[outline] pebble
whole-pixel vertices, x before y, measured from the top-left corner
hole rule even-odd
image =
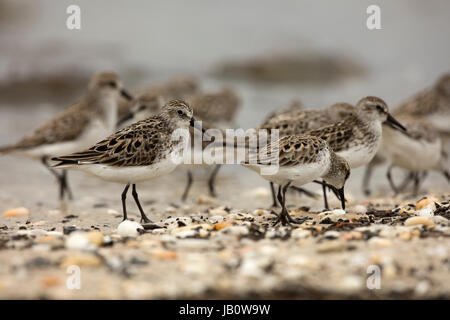
[[[139,223],[134,221],[128,220],[124,220],[124,221],[120,223],[117,229],[117,231],[120,236],[127,237],[136,237],[140,234],[144,232],[144,230],[143,226]]]
[[[436,209],[435,202],[438,202],[439,204],[439,200],[437,198],[433,197],[427,197],[418,201],[416,205],[416,209],[419,210],[420,210],[426,207],[435,208],[432,210],[435,210]]]
[[[442,216],[436,215],[438,216],[434,216],[430,219],[436,224],[438,224],[447,226],[449,223],[448,219]]]
[[[68,236],[66,240],[65,245],[67,249],[79,250],[83,250],[92,248],[92,244],[90,243],[86,232],[79,231],[75,231]]]
[[[63,233],[64,235],[68,235],[73,232],[76,231],[77,227],[76,229],[76,226],[64,226],[63,229]]]
[[[41,282],[44,287],[51,287],[58,286],[62,283],[61,279],[57,276],[52,275],[48,275],[43,277]]]
[[[427,217],[434,216],[434,210],[431,208],[427,206],[417,211],[416,214],[418,216]]]
[[[367,212],[367,207],[363,205],[356,205],[353,209],[355,213],[360,214],[366,214]]]
[[[196,236],[200,233],[196,230],[193,229],[189,230],[185,230],[178,232],[177,231],[176,237],[181,239],[197,237]]]
[[[88,232],[86,236],[87,236],[89,242],[94,245],[98,247],[102,245],[104,242],[104,238],[103,234],[99,231],[92,231]]]
[[[341,241],[334,240],[332,241],[328,241],[318,246],[317,251],[317,252],[322,253],[326,253],[342,251],[346,249],[347,248],[347,244],[346,243]]]
[[[249,232],[248,228],[244,226],[231,226],[221,230],[221,232],[227,233],[229,234],[241,236],[242,235],[247,235]]]
[[[328,231],[324,233],[324,237],[328,239],[335,239],[339,238],[340,234],[338,231]]]
[[[208,196],[201,196],[196,199],[197,204],[202,205],[211,205],[216,203],[217,201],[216,199]]]
[[[21,217],[28,217],[30,213],[30,210],[24,207],[19,207],[17,208],[13,208],[6,211],[3,214],[4,217],[12,218]]]
[[[435,225],[435,224],[431,218],[432,217],[426,217],[418,216],[416,217],[412,217],[407,219],[404,223],[405,226],[409,226],[422,225],[431,226]]]
[[[213,226],[214,230],[217,230],[218,231],[232,226],[232,223],[228,222],[218,222],[220,223],[215,223]]]
[[[379,248],[384,248],[389,247],[393,244],[392,243],[390,240],[377,237],[372,237],[368,242],[372,247]]]
[[[177,258],[177,254],[176,251],[166,250],[160,250],[162,251],[157,251],[153,253],[153,257],[159,260],[173,260]]]
[[[253,211],[252,214],[258,216],[264,215],[269,213],[269,211],[261,209],[257,209]]]
[[[331,211],[333,215],[338,216],[347,214],[346,213],[346,211],[342,209],[335,209]]]
[[[363,285],[364,282],[362,278],[357,276],[346,276],[340,281],[340,285],[343,289],[348,290],[356,290],[360,289]]]
[[[212,224],[222,222],[224,219],[224,217],[220,215],[216,215],[211,217],[207,220]],[[226,215],[226,211],[224,211],[225,213]]]
[[[310,230],[306,230],[301,228],[297,228],[292,231],[291,236],[296,239],[301,239],[310,237],[312,233]]]
[[[222,206],[213,209],[209,209],[209,212],[210,214],[215,216],[216,217],[221,217],[223,220],[223,216],[228,214],[228,212],[224,209],[226,208]],[[212,216],[210,219],[213,218]]]
[[[102,264],[102,260],[97,256],[93,254],[87,253],[78,253],[76,254],[72,254],[65,257],[63,259],[60,265],[61,268],[66,268],[72,265],[75,265],[79,267],[96,267],[101,265]]]

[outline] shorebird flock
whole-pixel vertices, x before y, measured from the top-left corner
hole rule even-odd
[[[16,143],[0,148],[0,154],[19,154],[41,161],[56,178],[59,184],[59,196],[61,200],[73,197],[67,176],[67,170],[80,170],[104,180],[123,184],[122,201],[123,219],[128,220],[126,198],[130,187],[141,216],[141,223],[154,224],[146,215],[138,197],[137,184],[170,173],[179,166],[185,167],[188,177],[182,200],[187,200],[193,180],[192,170],[210,170],[209,187],[210,196],[216,196],[215,178],[223,162],[185,162],[184,151],[189,148],[192,155],[203,152],[211,141],[215,147],[239,148],[236,143],[215,143],[207,133],[212,129],[222,131],[231,128],[241,102],[239,97],[232,88],[224,88],[216,92],[201,92],[196,78],[176,77],[164,83],[129,91],[125,90],[117,74],[113,72],[100,72],[92,77],[82,99]],[[388,163],[387,179],[395,193],[403,192],[413,180],[415,195],[419,190],[420,184],[430,169],[440,172],[450,181],[445,143],[450,133],[450,73],[443,76],[431,87],[390,112],[387,103],[380,98],[372,96],[364,97],[354,104],[340,102],[321,109],[307,109],[297,100],[287,108],[273,111],[254,132],[267,132],[267,142],[251,148],[247,139],[242,147],[246,150],[244,160],[236,163],[254,171],[270,182],[274,207],[280,205],[281,209],[273,223],[287,225],[304,222],[290,217],[286,204],[286,191],[291,188],[311,196],[302,186],[313,181],[323,186],[324,207],[328,210],[327,189],[332,191],[340,201],[342,209],[345,209],[345,185],[351,174],[351,169],[367,166],[363,181],[364,193],[370,194],[370,178],[373,168],[382,163]],[[405,180],[399,185],[394,183],[391,172],[394,167],[407,171]],[[173,139],[178,130],[185,130],[187,139]],[[204,139],[199,146],[191,142],[197,133]],[[277,168],[274,172],[266,173],[274,162]]]

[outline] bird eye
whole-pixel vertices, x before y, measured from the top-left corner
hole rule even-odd
[[[147,108],[146,107],[145,105],[140,105],[142,106],[139,106],[138,110],[141,111]]]
[[[178,110],[177,112],[179,115],[183,115],[183,111],[182,110]]]
[[[109,86],[113,88],[116,88],[117,86],[116,82],[112,81],[108,83]]]
[[[383,107],[382,109],[381,105],[376,105],[376,109],[379,111],[383,111]]]

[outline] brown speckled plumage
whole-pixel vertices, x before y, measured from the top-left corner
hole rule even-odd
[[[178,100],[168,102],[159,114],[144,120],[135,123],[117,132],[85,151],[65,156],[54,158],[55,161],[62,161],[59,165],[74,164],[106,164],[113,167],[148,166],[165,158],[173,149],[177,142],[171,140],[173,131],[178,128],[177,121],[173,121],[177,118],[176,112],[181,109],[192,116],[192,110],[184,101]]]
[[[94,120],[106,121],[107,114],[105,112],[103,96],[99,93],[102,88],[110,86],[111,81],[118,82],[118,76],[112,72],[103,72],[94,75],[90,82],[87,94],[77,103],[69,107],[56,116],[16,143],[10,146],[0,148],[0,152],[8,152],[18,150],[24,150],[50,144],[66,142],[74,140],[78,138],[82,135],[89,124]],[[110,110],[113,112],[117,112],[117,110]]]
[[[225,88],[215,93],[196,93],[188,98],[188,102],[192,107],[197,118],[209,123],[226,122],[232,121],[239,106],[240,101],[238,95],[231,89]]]

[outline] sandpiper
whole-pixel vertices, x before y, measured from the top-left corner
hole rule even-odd
[[[391,187],[396,194],[402,191],[408,185],[411,180],[414,180],[414,194],[418,194],[420,183],[428,170],[434,170],[442,173],[450,182],[450,177],[447,165],[447,154],[442,148],[441,138],[438,131],[430,124],[411,117],[406,115],[398,118],[408,128],[408,132],[400,132],[387,126],[383,126],[382,143],[377,155],[379,154],[378,158],[382,158],[389,163],[387,177]],[[393,181],[391,172],[393,167],[398,167],[410,171],[401,186],[397,187]],[[382,161],[372,161],[368,166],[368,170],[370,170]]]
[[[126,185],[122,193],[123,219],[127,219],[126,196],[131,183],[133,196],[141,215],[141,221],[151,223],[140,204],[136,188],[136,183],[152,179],[172,172],[182,160],[183,152],[186,145],[185,141],[173,139],[173,133],[178,129],[187,129],[191,126],[199,128],[194,118],[192,109],[182,100],[173,100],[166,104],[157,115],[135,123],[130,126],[120,130],[107,138],[99,142],[87,150],[69,155],[53,158],[54,161],[60,161],[54,168],[73,169],[80,170],[108,181],[122,183]]]
[[[264,123],[268,122],[272,119],[276,119],[277,116],[283,115],[287,117],[298,114],[299,113],[304,110],[305,110],[304,107],[303,103],[299,100],[293,100],[292,102],[285,107],[280,108],[272,112],[267,116],[263,122]]]
[[[203,127],[206,129],[214,128],[215,129],[229,127],[237,111],[240,101],[236,93],[231,88],[224,88],[216,92],[206,93],[197,93],[189,97],[187,101],[192,108],[198,120],[203,122]],[[146,93],[130,103],[129,111],[131,110],[130,116],[123,117],[120,123],[127,121],[132,117],[133,121],[146,118],[153,115],[158,112],[164,99],[160,96],[153,93]],[[187,183],[182,196],[182,201],[186,200],[193,182],[193,175],[192,171],[196,169],[210,169],[212,165],[200,164],[194,164],[193,163],[181,166],[187,170]],[[213,166],[208,181],[209,192],[211,196],[216,196],[215,189],[215,179],[220,167],[220,163]],[[194,132],[191,127],[190,133],[191,133],[192,160],[195,158],[195,153],[201,153],[209,143],[203,142],[194,150]]]
[[[327,141],[331,148],[340,156],[344,158],[352,169],[368,164],[376,154],[380,146],[382,137],[382,122],[397,130],[406,131],[405,127],[396,120],[389,112],[387,104],[381,99],[373,96],[368,96],[360,100],[356,105],[356,112],[350,114],[343,120],[336,123],[313,130],[307,131],[306,134],[318,137]],[[325,185],[323,184],[325,207],[328,208]]]
[[[239,107],[240,103],[240,99],[233,89],[226,87],[216,92],[208,93],[197,93],[189,97],[188,101],[192,107],[197,118],[203,122],[203,127],[206,129],[212,128],[217,129],[225,129],[231,127]],[[205,169],[209,170],[212,166],[203,164],[187,167],[187,184],[182,196],[183,201],[187,199],[193,180],[192,170],[199,169]],[[221,166],[220,164],[214,164],[208,179],[208,187],[210,196],[216,197],[215,186],[215,180]],[[192,153],[204,151],[203,150],[206,144],[202,142],[201,150],[196,150],[193,145]],[[191,129],[192,142],[193,140],[194,133]]]
[[[135,99],[129,102],[129,106],[127,106],[128,114],[124,115],[120,118],[119,118],[117,126],[120,128],[131,124],[130,122],[135,122],[146,119],[159,113],[161,109],[164,104],[162,97],[156,94],[150,93],[146,93],[139,96],[135,96]]]
[[[0,148],[0,153],[21,154],[36,159],[40,159],[45,166],[52,172],[58,180],[60,191],[60,199],[63,199],[65,194],[73,198],[68,184],[66,171],[62,171],[61,175],[49,166],[48,159],[52,157],[83,150],[97,141],[100,137],[108,135],[114,132],[117,120],[117,106],[120,95],[127,99],[131,99],[130,95],[124,90],[117,74],[113,72],[102,72],[94,75],[89,83],[87,92],[81,101],[71,106],[24,138],[12,145]]]
[[[258,128],[261,129],[273,130],[274,129],[279,130],[279,136],[302,134],[310,130],[319,128],[323,126],[332,124],[344,119],[349,116],[355,113],[356,109],[351,105],[347,103],[336,103],[326,108],[315,110],[307,110],[303,109],[298,106],[293,108],[292,107],[286,111],[277,113],[272,116],[267,118],[264,124]],[[273,202],[272,206],[276,207],[278,205],[273,184],[271,182],[270,186],[272,194],[272,198]],[[313,196],[310,192],[302,188],[295,188],[296,190],[309,196]]]
[[[422,91],[398,107],[393,111],[393,115],[397,116],[400,115],[408,115],[427,122],[442,134],[450,135],[450,73],[447,73],[438,79],[432,88]]]
[[[281,222],[283,225],[292,223],[301,223],[301,220],[293,219],[289,214],[286,208],[286,191],[289,186],[300,186],[320,178],[324,179],[326,183],[334,187],[337,191],[341,200],[343,208],[345,208],[344,186],[346,181],[350,174],[350,167],[345,159],[335,154],[327,143],[323,140],[316,137],[305,135],[288,135],[281,138],[273,143],[269,143],[258,152],[249,153],[248,158],[243,165],[255,171],[265,179],[279,186],[277,198],[282,207],[282,209],[275,223]],[[274,161],[278,166],[278,170],[269,174],[263,174],[262,168],[273,165]]]
[[[153,84],[140,88],[131,91],[133,96],[141,96],[145,95],[156,96],[160,99],[163,104],[175,99],[181,99],[186,100],[190,96],[198,91],[199,87],[197,79],[193,77],[185,75],[179,75],[161,83]],[[119,119],[120,119],[128,115],[132,106],[127,100],[121,100],[119,103]]]

